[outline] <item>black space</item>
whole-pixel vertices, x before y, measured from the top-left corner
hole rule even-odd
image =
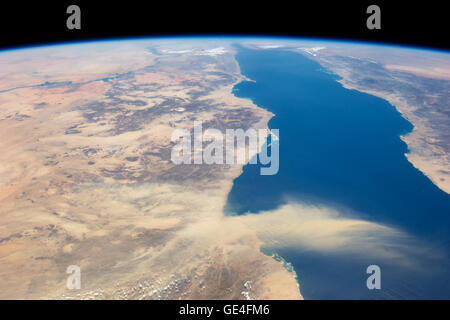
[[[205,3],[188,1],[179,2],[171,1],[152,1],[148,0],[115,2],[76,0],[69,1],[61,0],[50,2],[36,1],[28,3],[22,0],[0,5],[0,26],[2,34],[0,41],[1,48],[44,44],[48,43],[111,38],[123,38],[148,36],[216,34],[231,35],[260,35],[314,37],[337,39],[347,39],[389,43],[446,49],[450,49],[448,38],[447,18],[449,14],[443,7],[443,2],[390,1],[331,1],[327,2],[310,0],[306,1],[210,1]],[[67,30],[66,25],[66,8],[72,4],[80,5],[82,26],[81,30]],[[382,26],[381,30],[367,30],[366,25],[366,8],[372,4],[380,5]]]

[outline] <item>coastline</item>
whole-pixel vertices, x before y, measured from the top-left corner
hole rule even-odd
[[[404,155],[410,163],[427,177],[441,190],[450,195],[450,172],[448,171],[448,161],[444,158],[449,156],[440,148],[427,142],[427,140],[435,139],[432,129],[428,128],[410,111],[415,109],[404,101],[403,97],[396,95],[392,95],[377,91],[365,89],[355,85],[347,78],[342,79],[337,81],[342,84],[344,88],[355,90],[376,96],[387,101],[408,121],[412,124],[413,128],[410,132],[400,135],[401,140],[405,142],[408,147],[408,152]]]
[[[281,263],[285,269],[292,273],[297,283],[297,285],[300,292],[300,285],[298,275],[295,270],[292,263],[283,258],[282,256],[275,252],[273,252],[263,247],[261,247],[261,252],[268,256],[272,258],[276,261]]]
[[[323,52],[319,55],[312,56],[296,50],[293,51],[303,55],[309,59],[316,61],[326,70],[331,72],[339,77],[336,81],[340,83],[343,87],[350,90],[354,90],[375,96],[387,101],[401,114],[403,118],[410,122],[413,127],[411,131],[405,134],[399,136],[405,142],[408,147],[408,152],[404,155],[410,163],[427,177],[436,186],[445,193],[450,194],[450,172],[449,168],[450,156],[447,151],[436,143],[442,139],[442,132],[437,130],[429,118],[422,117],[414,113],[421,107],[411,102],[407,96],[400,91],[389,91],[383,88],[378,89],[370,88],[363,86],[358,83],[358,75],[350,64],[342,64],[333,60],[337,57],[341,57],[339,51],[332,51],[336,49],[330,49],[330,52]],[[408,75],[423,76],[421,73],[415,73],[410,70],[408,72],[402,69],[400,73]],[[386,69],[390,70],[389,65],[379,64]],[[439,79],[439,75],[429,78]],[[366,75],[367,79],[371,79],[371,75]],[[376,82],[380,79],[373,78]],[[400,78],[395,81],[402,81]]]
[[[318,78],[322,77],[326,77],[336,91],[342,92],[343,98],[349,97],[349,107],[350,105],[355,109],[350,109],[350,106],[344,116],[350,115],[345,119],[351,119],[348,126],[357,130],[360,129],[359,123],[366,123],[363,121],[367,121],[368,125],[367,129],[362,130],[362,134],[361,137],[365,137],[364,134],[367,134],[367,139],[363,138],[359,138],[356,142],[356,146],[362,146],[362,150],[366,151],[366,146],[371,144],[366,143],[369,141],[372,142],[372,138],[374,143],[375,148],[372,148],[372,150],[368,150],[364,153],[362,153],[364,158],[360,163],[365,164],[367,159],[367,163],[372,164],[374,160],[372,159],[378,159],[379,155],[383,155],[381,159],[387,161],[381,161],[380,171],[385,172],[388,174],[392,173],[392,168],[397,168],[396,165],[399,165],[400,172],[405,172],[405,175],[400,177],[405,178],[403,181],[411,181],[423,183],[426,187],[425,190],[430,190],[431,193],[436,192],[437,196],[435,197],[438,198],[444,196],[426,177],[424,177],[422,173],[413,168],[413,166],[404,158],[404,154],[408,152],[407,146],[402,142],[399,138],[410,134],[410,132],[413,128],[413,126],[405,120],[405,117],[398,113],[397,110],[393,109],[391,105],[384,98],[382,102],[381,99],[377,98],[373,95],[368,95],[360,92],[360,90],[355,91],[355,90],[350,91],[343,88],[342,83],[338,83],[339,77],[331,71],[323,73],[329,73],[335,75],[332,77],[324,74],[322,75],[318,74]],[[305,76],[305,72],[309,72],[309,69],[306,68],[306,66],[312,66],[311,72],[320,72],[324,71],[318,64],[310,62],[305,61],[305,71],[299,67],[304,66],[300,63],[296,64],[292,63],[292,64],[288,66],[298,66],[297,71],[300,75],[300,79],[304,80],[304,82],[300,81],[293,81],[297,79],[293,77],[287,79],[288,83],[292,83],[292,86],[284,85],[283,80],[284,80],[282,71],[286,70],[281,68],[279,74],[277,69],[276,71],[268,68],[266,73],[264,73],[266,69],[260,67],[261,63],[266,63],[266,65],[270,65],[272,57],[271,53],[267,53],[267,55],[261,55],[265,58],[259,58],[257,51],[253,57],[253,51],[252,53],[240,55],[237,55],[237,57],[242,64],[243,71],[247,76],[252,78],[259,82],[260,81],[262,82],[256,86],[250,83],[245,83],[238,87],[239,91],[235,90],[235,94],[239,97],[249,99],[255,103],[255,104],[260,105],[269,110],[280,115],[274,119],[269,122],[269,126],[273,126],[276,128],[281,128],[281,130],[291,127],[287,126],[283,126],[284,122],[278,121],[278,119],[291,119],[293,118],[292,114],[285,115],[284,111],[285,109],[276,108],[278,100],[271,95],[275,94],[279,97],[285,97],[281,94],[286,93],[287,96],[288,94],[287,88],[292,93],[297,93],[296,88],[302,84],[301,90],[298,90],[298,94],[302,93],[302,96],[297,97],[307,96],[309,98],[308,94],[311,93],[311,100],[306,100],[305,103],[318,100],[318,101],[323,102],[323,108],[320,109],[322,113],[317,114],[313,113],[315,109],[309,113],[302,109],[296,112],[304,112],[298,114],[302,115],[306,114],[307,116],[311,115],[311,119],[317,120],[317,123],[312,121],[307,123],[299,122],[295,124],[298,126],[303,123],[305,130],[312,128],[312,131],[309,132],[317,132],[313,130],[320,127],[323,117],[314,117],[315,115],[322,116],[326,113],[322,110],[330,110],[331,114],[332,114],[336,117],[332,119],[340,119],[339,117],[342,112],[342,108],[338,108],[339,104],[334,107],[334,101],[329,98],[317,99],[318,96],[312,94],[320,94],[320,92],[313,91],[319,86],[315,83],[310,83],[308,78]],[[273,194],[279,197],[277,199],[274,195],[273,199],[277,200],[282,196],[278,196],[278,192],[281,194],[283,190],[279,191],[275,190],[283,185],[283,179],[293,172],[287,169],[285,165],[283,172],[288,172],[288,175],[274,176],[278,179],[272,181],[272,185],[276,187],[273,188],[265,187],[260,188],[264,190],[258,193],[259,189],[254,188],[255,184],[255,180],[257,183],[258,181],[265,182],[262,180],[258,180],[256,169],[249,167],[244,168],[244,174],[240,178],[235,180],[235,186],[231,191],[229,199],[238,199],[235,203],[234,200],[229,204],[234,205],[236,202],[236,211],[242,215],[242,220],[248,223],[251,228],[258,229],[258,235],[260,239],[264,241],[266,248],[268,245],[267,241],[272,241],[272,239],[275,239],[273,245],[269,245],[270,248],[275,248],[275,250],[280,252],[280,254],[285,255],[289,261],[292,261],[299,271],[300,271],[306,275],[313,274],[317,271],[312,269],[311,268],[315,268],[310,265],[304,268],[310,268],[309,270],[304,269],[302,265],[303,264],[307,265],[307,262],[301,262],[305,259],[308,259],[307,254],[299,253],[292,253],[285,251],[280,246],[286,246],[286,244],[291,244],[295,246],[299,245],[299,241],[295,241],[298,239],[305,240],[305,246],[311,245],[311,236],[314,240],[315,233],[317,233],[317,229],[312,228],[310,238],[306,239],[302,238],[301,233],[305,234],[304,230],[298,228],[296,224],[293,224],[293,220],[288,220],[291,228],[287,228],[287,231],[290,231],[292,227],[292,235],[299,235],[299,237],[288,237],[283,234],[279,233],[285,230],[279,228],[278,221],[277,223],[276,219],[280,219],[280,215],[277,213],[277,218],[273,217],[274,218],[269,217],[270,213],[266,213],[267,217],[264,225],[260,224],[260,220],[265,218],[257,214],[245,214],[246,212],[250,212],[259,213],[264,210],[263,205],[257,206],[256,203],[268,203],[267,206],[276,206],[278,202],[274,201],[270,201]],[[398,223],[400,227],[404,225],[412,232],[416,231],[415,227],[416,228],[425,229],[422,225],[415,224],[415,222],[408,222],[407,218],[408,214],[403,214],[403,212],[412,212],[407,210],[401,211],[399,215],[395,215],[395,210],[399,208],[401,209],[403,205],[402,203],[394,203],[390,208],[388,202],[392,193],[386,192],[385,194],[381,192],[385,197],[386,201],[381,202],[374,210],[375,214],[376,213],[380,213],[377,222],[381,223],[383,222],[389,225],[394,225],[394,223]],[[326,230],[330,233],[324,235],[325,239],[330,240],[329,246],[333,246],[335,244],[334,240],[339,238],[341,230],[346,230],[339,228],[344,226],[334,224],[334,219],[327,216],[327,221],[330,221],[330,229]],[[370,187],[363,190],[361,194],[365,195],[371,193],[375,195],[378,190],[382,190],[386,183],[382,178],[379,178],[374,175],[375,179],[374,187]],[[307,276],[302,280],[303,289],[308,291],[308,294],[310,294],[310,290],[313,289],[312,291],[319,290],[318,279],[314,279]],[[348,185],[352,187],[360,185],[361,180],[351,181],[345,178],[341,178],[341,176],[337,176],[336,181],[339,182],[344,182],[344,184],[349,181]],[[335,126],[331,125],[329,130],[326,132],[331,139],[332,140],[322,140],[325,141],[333,141],[334,136],[332,130],[340,130],[339,124]],[[410,184],[411,188],[407,190],[412,192],[418,195],[420,195],[420,190],[418,189],[421,184],[412,183]],[[339,141],[342,141],[344,145],[349,143],[348,141],[353,142],[352,137],[345,131],[346,132],[342,135],[342,139]],[[272,79],[270,75],[275,75],[279,77],[277,80],[279,79],[278,83],[282,86],[282,89],[277,91],[277,84],[268,80],[265,82],[266,79]],[[355,207],[358,207],[358,205],[362,208],[361,211],[367,208],[371,209],[372,202],[371,204],[369,200],[367,203],[363,202],[356,204]],[[357,172],[361,172],[361,177],[365,177],[367,167],[362,166],[355,168],[350,168],[350,170],[361,170]],[[386,138],[386,140],[377,139],[378,135],[379,127],[377,126],[382,126],[386,124],[386,128],[380,133],[381,138]],[[319,240],[324,240],[319,238],[318,243],[314,244],[316,250],[323,250],[323,247],[320,246],[324,244]],[[359,234],[362,239],[371,238],[366,234],[367,230],[366,229]],[[292,189],[297,188],[301,188],[301,183],[293,182],[292,185],[289,185]],[[300,97],[297,101],[292,97],[292,101],[287,98],[281,101],[297,102],[298,101],[303,102]],[[354,266],[350,266],[343,264],[342,268],[346,270],[351,270]],[[392,181],[394,186],[398,186],[396,184],[399,180],[395,178],[389,180],[390,178],[386,181]],[[342,161],[337,163],[345,163],[341,167],[345,168],[349,161],[343,161],[339,157],[338,161],[340,160]],[[326,192],[322,192],[327,196],[330,194],[333,196],[340,196],[339,192],[326,194]],[[291,211],[294,217],[297,213],[297,208],[293,207]],[[283,266],[289,270],[290,266],[285,262],[282,262]],[[264,209],[268,212],[275,211],[273,207],[268,207],[268,209]],[[277,256],[269,255],[277,261],[281,261]],[[330,171],[334,169],[330,169],[329,170],[328,174],[334,178],[333,172]],[[274,238],[274,236],[281,236],[284,242],[278,240],[278,238]],[[394,213],[390,215],[383,216],[384,212]],[[299,220],[299,226],[304,225],[304,221]],[[404,207],[408,209],[415,209],[410,206],[406,205]],[[276,53],[278,58],[285,53]],[[295,108],[295,104],[292,104],[292,110],[299,110]],[[376,241],[382,241],[386,240],[381,237]],[[359,241],[355,241],[355,246],[359,247],[360,243],[356,244]],[[338,285],[331,290],[335,290],[338,292]],[[349,275],[348,278],[355,277],[354,273],[350,273],[354,275]],[[332,190],[339,190],[340,186],[336,184],[337,188]],[[297,62],[295,56],[292,56],[293,61]],[[295,133],[296,128],[292,128],[291,132]],[[427,224],[427,227],[434,228],[434,226]],[[360,108],[361,106],[365,106],[367,102],[367,108]],[[305,140],[304,146],[308,142],[311,140]],[[352,100],[354,96],[360,99]],[[372,244],[367,243],[367,247],[370,247]],[[284,180],[286,181],[290,181],[290,177]],[[316,220],[317,226],[321,222]],[[378,229],[378,225],[372,225],[377,229]],[[353,114],[355,117],[355,122],[352,118]],[[358,292],[359,289],[356,288],[354,292]],[[324,263],[325,268],[329,263]],[[350,140],[344,140],[349,136]],[[287,141],[284,145],[290,145]],[[418,208],[422,208],[418,202]],[[311,176],[311,180],[315,178],[314,176]],[[348,122],[342,121],[345,125]],[[412,211],[414,212],[419,211],[419,209]],[[337,93],[336,94],[337,97],[341,97]],[[399,187],[401,187],[401,182],[399,182]],[[420,196],[415,198],[420,200]],[[342,233],[349,232],[347,231],[342,231]],[[378,108],[378,103],[380,104],[380,108]],[[300,181],[300,179],[296,179],[295,181]],[[355,234],[355,240],[358,239]],[[337,283],[344,280],[340,280],[335,283]],[[319,296],[319,293],[314,293],[318,296]],[[311,122],[313,125],[308,126]],[[354,105],[350,103],[354,101]],[[306,115],[303,119],[307,119]],[[332,213],[330,217],[334,217]],[[331,168],[328,165],[326,168]],[[241,202],[244,205],[240,206]],[[391,127],[387,125],[394,125]],[[316,136],[321,137],[320,134]],[[297,282],[298,282],[298,277],[296,278]],[[314,60],[313,58],[308,60]],[[261,79],[259,76],[261,73]],[[399,89],[403,89],[401,86]],[[275,91],[269,91],[273,89]],[[329,149],[332,151],[335,149]],[[337,168],[341,168],[338,165]],[[400,171],[404,169],[406,171]],[[439,201],[434,203],[440,203]],[[309,211],[309,208],[305,209]],[[330,294],[330,290],[327,294]],[[364,296],[367,293],[363,293]],[[357,116],[360,117],[362,118],[357,118]],[[356,119],[359,120],[361,121],[356,121]],[[330,70],[329,68],[325,70]],[[342,101],[347,101],[346,99]],[[289,121],[285,123],[290,123]],[[376,212],[375,210],[380,210]],[[323,293],[326,291],[324,289]],[[330,109],[327,107],[330,106]],[[391,177],[392,175],[387,176]],[[242,181],[242,184],[239,182]],[[258,200],[261,199],[261,202]],[[345,216],[345,213],[342,214]],[[364,99],[368,99],[367,101]],[[317,192],[321,192],[320,190]],[[252,199],[251,201],[248,199]],[[386,218],[386,220],[382,219]],[[307,225],[305,228],[309,226]],[[356,124],[353,126],[351,125]],[[305,176],[309,177],[308,175]],[[326,158],[329,159],[329,157]],[[330,164],[333,165],[333,163]],[[360,267],[363,268],[363,266]],[[328,290],[332,289],[327,289]]]
[[[241,73],[240,67],[235,57],[235,52],[233,56],[235,62],[237,66],[238,71],[242,76],[242,78],[232,85],[230,93],[237,99],[243,99],[248,101],[254,106],[259,109],[267,116],[261,120],[254,128],[262,127],[268,129],[270,129],[268,125],[270,120],[276,115],[265,108],[259,106],[254,102],[252,98],[248,97],[239,97],[235,95],[235,87],[242,82],[246,81],[251,82],[257,82],[254,80],[249,78]],[[283,269],[288,271],[294,279],[296,283],[300,299],[304,299],[301,293],[300,286],[297,274],[292,264],[286,260],[277,253],[270,253],[265,252],[264,247],[264,242],[257,236],[260,242],[259,244],[260,252],[262,255],[270,257],[279,264],[281,264]],[[227,198],[234,184],[234,180],[238,177],[243,173],[243,169],[245,165],[241,165],[239,171],[239,172],[231,182],[228,189]],[[232,219],[234,215],[227,215],[224,211],[224,216]],[[227,199],[226,197],[225,202],[226,204]],[[259,152],[262,150],[258,150],[258,154]]]

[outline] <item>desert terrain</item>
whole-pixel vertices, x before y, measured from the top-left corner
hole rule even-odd
[[[176,128],[192,128],[194,120],[202,120],[205,128],[265,128],[272,115],[249,100],[236,98],[230,89],[243,79],[230,46],[205,42],[200,45],[168,43],[150,44],[146,42],[108,42],[37,48],[0,53],[0,219],[0,299],[302,299],[294,272],[285,268],[282,263],[260,252],[262,243],[255,232],[239,219],[224,216],[223,208],[233,181],[242,171],[242,165],[175,165],[170,161],[171,135]],[[66,289],[68,265],[78,265],[81,270],[81,290]]]

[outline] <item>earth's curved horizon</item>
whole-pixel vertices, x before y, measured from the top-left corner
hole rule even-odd
[[[223,212],[234,182],[243,172],[243,164],[214,164],[176,165],[171,160],[172,134],[175,129],[192,129],[195,121],[202,121],[205,129],[265,129],[276,114],[249,99],[236,96],[233,88],[244,81],[259,81],[245,76],[236,57],[236,44],[255,51],[283,50],[306,57],[338,77],[337,81],[345,88],[378,97],[387,101],[413,126],[412,131],[399,137],[407,146],[406,159],[449,198],[450,190],[450,113],[448,107],[450,76],[450,53],[440,50],[353,41],[270,37],[192,36],[130,39],[112,39],[16,48],[0,51],[0,209],[0,299],[298,299],[322,296],[302,291],[302,277],[282,254],[299,247],[307,254],[333,255],[366,254],[373,260],[389,255],[390,263],[401,265],[418,277],[425,265],[416,264],[410,257],[425,257],[448,269],[448,245],[436,248],[436,238],[412,234],[402,225],[375,219],[343,207],[290,199],[285,205],[253,215],[227,216]],[[81,289],[71,291],[66,285],[66,268],[75,264],[81,269]],[[371,298],[349,294],[323,291],[326,298]],[[400,298],[385,288],[372,298]],[[435,267],[435,276],[448,279],[447,272]],[[265,247],[276,248],[274,257],[262,252]],[[442,228],[449,229],[446,218],[449,212],[439,212],[444,218]],[[422,298],[436,298],[427,291]],[[448,298],[437,290],[437,298]]]

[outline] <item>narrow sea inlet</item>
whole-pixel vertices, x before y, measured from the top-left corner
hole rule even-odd
[[[285,231],[275,232],[287,222],[272,223],[270,235],[258,230],[262,238],[268,240],[264,252],[276,253],[292,264],[298,276],[302,295],[307,299],[331,299],[450,298],[449,254],[450,250],[450,196],[438,188],[406,159],[407,146],[399,137],[412,131],[412,126],[395,108],[383,99],[354,90],[345,89],[338,81],[338,76],[332,74],[315,62],[298,53],[280,49],[255,50],[238,46],[236,58],[244,75],[253,81],[244,81],[235,86],[233,91],[236,96],[250,99],[257,105],[276,114],[269,122],[269,128],[279,129],[279,172],[272,176],[260,175],[259,165],[246,165],[242,174],[234,182],[225,211],[230,215],[250,215],[253,222],[270,217],[285,219],[288,206],[290,216],[289,241],[283,238],[271,239]],[[366,268],[373,264],[380,266],[382,273],[382,290],[368,290],[366,286]],[[306,227],[311,225],[318,229],[312,231]],[[324,223],[311,224],[312,220]],[[298,235],[295,230],[298,221]]]

